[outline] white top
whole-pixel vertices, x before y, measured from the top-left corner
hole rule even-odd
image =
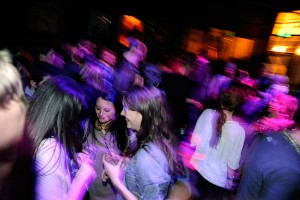
[[[222,130],[222,135],[216,148],[212,148],[209,143],[214,129],[212,120],[214,116],[218,113],[211,109],[205,109],[197,121],[191,140],[191,145],[197,147],[190,161],[193,166],[205,179],[214,184],[221,187],[225,187],[226,182],[227,178],[227,166],[234,170],[239,169],[239,163],[244,142],[245,138],[245,132],[242,126],[240,126],[237,122],[233,121],[228,121],[223,125]]]
[[[37,180],[35,192],[36,192],[36,200],[63,200],[67,198],[67,192],[69,188],[71,181],[71,174],[68,165],[65,161],[67,156],[63,149],[61,145],[56,139],[52,138],[47,139],[43,140],[39,147],[36,158],[36,166],[35,166],[37,174]]]

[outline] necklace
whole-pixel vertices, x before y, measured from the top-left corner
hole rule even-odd
[[[98,121],[100,120],[96,120],[95,125],[95,129],[99,131],[102,131],[104,135],[108,130],[107,126],[104,128],[102,127],[100,122]]]

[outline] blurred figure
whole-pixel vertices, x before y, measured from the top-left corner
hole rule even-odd
[[[30,78],[30,70],[35,62],[35,57],[32,49],[28,47],[21,45],[18,47],[17,48],[15,55],[14,53],[13,59],[14,64],[17,68],[21,76],[21,78],[23,85],[23,90],[27,86]]]
[[[113,70],[115,70],[115,66],[117,62],[117,53],[107,47],[101,47],[99,54],[99,61],[105,64],[105,66],[106,66],[112,69]]]
[[[54,75],[58,75],[58,74],[62,73],[63,75],[63,70],[65,63],[64,59],[62,55],[52,48],[44,48],[45,52],[40,54],[39,56],[39,60],[43,63],[41,63],[43,68],[44,67],[54,73],[59,73],[57,74],[52,74]]]
[[[35,184],[31,150],[32,152],[32,143],[24,132],[24,128],[27,108],[26,107],[25,98],[20,75],[15,67],[12,63],[12,56],[8,50],[1,50],[0,53],[0,124],[1,131],[0,138],[0,198],[3,200],[34,199],[34,182]]]
[[[100,58],[97,60],[99,61],[97,64],[99,68],[103,71],[103,79],[107,80],[109,83],[110,87],[105,89],[109,90],[115,90],[116,88],[116,70],[115,66],[117,61],[117,54],[112,50],[107,47],[102,47],[100,50]]]
[[[238,84],[238,88],[239,87],[244,91],[245,99],[245,100],[241,108],[241,113],[244,117],[245,122],[250,123],[252,123],[257,120],[266,115],[267,111],[267,108],[270,100],[269,96],[267,96],[259,91],[254,87],[251,87],[247,85],[243,84]]]
[[[210,60],[208,58],[207,51],[203,49],[202,49],[200,53],[196,55],[196,59],[192,65],[187,75],[193,82],[193,84],[191,87],[191,91],[190,98],[188,99],[190,103],[188,105],[188,116],[189,122],[187,130],[188,136],[189,138],[191,134],[199,117],[205,108],[209,107],[210,103],[208,97],[208,88],[212,78],[213,78],[213,71]]]
[[[256,138],[248,152],[245,164],[243,168],[242,175],[235,199],[238,200],[269,199],[292,200],[300,199],[300,138],[299,119],[298,117],[296,126],[291,129],[275,132],[264,132]]]
[[[89,63],[84,64],[84,65],[80,71],[81,81],[84,82],[85,82],[99,90],[104,92],[107,91],[115,89],[115,74],[104,66],[100,66],[96,63],[89,62],[91,63]]]
[[[204,107],[207,107],[208,95],[207,93],[209,84],[213,76],[212,75],[213,71],[211,66],[210,61],[207,57],[207,52],[206,50],[202,50],[197,56],[195,61],[188,75],[194,82],[195,80],[196,85],[193,89],[193,99],[199,102],[201,102]]]
[[[239,69],[238,71],[237,69],[237,75],[236,80],[238,83],[246,85],[250,87],[256,87],[257,82],[256,80],[251,78],[248,71]]]
[[[119,93],[123,94],[121,93],[128,91],[131,87],[136,86],[144,87],[144,80],[140,72],[140,65],[146,58],[148,50],[146,45],[138,39],[131,37],[128,38],[129,42],[129,48],[123,53],[123,57],[121,61],[117,64],[116,69],[116,87]]]
[[[29,108],[26,126],[27,132],[34,142],[34,150],[35,168],[37,176],[37,182],[35,190],[36,199],[77,199],[83,199],[87,188],[91,183],[96,175],[92,165],[92,161],[87,154],[80,153],[76,153],[81,151],[81,146],[83,133],[80,121],[82,109],[84,109],[85,103],[83,92],[79,88],[75,81],[68,77],[62,76],[53,76],[45,81],[36,92],[35,98],[32,102]]]
[[[224,196],[234,194],[229,190],[236,190],[236,185],[235,181],[237,175],[235,171],[239,169],[239,164],[242,150],[245,138],[245,130],[234,119],[233,113],[237,110],[242,102],[241,92],[236,88],[232,88],[222,91],[220,98],[221,111],[209,109],[204,110],[197,122],[191,139],[191,145],[195,146],[196,150],[191,159],[190,162],[195,169],[191,171],[190,178],[191,184],[200,191],[200,195],[195,194],[194,199],[220,199]]]
[[[82,39],[77,43],[77,47],[80,53],[81,54],[83,55],[82,60],[83,63],[90,62],[94,63],[98,61],[96,54],[96,49],[97,47],[95,43],[88,39]]]
[[[94,109],[94,113],[92,120],[92,129],[89,135],[87,140],[84,144],[85,150],[94,157],[94,167],[96,171],[97,175],[96,179],[90,187],[89,192],[90,200],[112,200],[117,199],[117,191],[109,180],[103,183],[101,175],[103,174],[103,165],[102,158],[105,153],[116,156],[127,156],[130,152],[128,134],[128,132],[125,119],[120,115],[122,108],[121,100],[118,99],[116,93],[112,90],[104,93],[99,93]]]
[[[187,75],[186,77],[187,70],[182,59],[178,57],[170,56],[167,61],[167,67],[169,67],[169,71],[163,70],[162,74],[163,88],[165,92],[172,112],[175,128],[175,134],[180,141],[185,140],[187,136],[187,129],[190,124],[189,119],[189,108],[190,104],[200,110],[202,109],[202,104],[191,98],[192,97],[191,93],[192,93],[193,82]]]
[[[273,73],[271,65],[266,64],[262,64],[260,71],[259,77],[257,79],[257,83],[256,83],[258,90],[262,92],[266,92],[266,91],[270,86],[272,84],[273,80],[274,73]]]
[[[29,85],[28,83],[25,87],[24,93],[25,91],[25,96],[27,101],[30,102],[33,97],[33,96],[35,92],[38,87],[39,83],[40,82],[42,81],[40,76],[36,76],[33,74],[31,74],[29,78],[30,79],[29,81]]]
[[[272,84],[267,88],[266,92],[270,94],[275,98],[276,98],[278,94],[289,94],[289,80],[288,76],[284,75],[274,75],[272,78]]]
[[[136,131],[136,136],[138,140],[138,149],[133,155],[125,170],[125,178],[122,174],[121,175],[124,163],[122,159],[113,165],[113,160],[108,154],[103,157],[104,166],[107,174],[124,199],[166,199],[168,194],[170,185],[172,181],[171,173],[175,171],[176,157],[176,152],[174,148],[174,140],[173,135],[171,132],[171,117],[169,113],[166,99],[163,93],[155,87],[151,86],[152,87],[137,88],[133,88],[124,95],[123,102],[123,109],[121,113],[125,118],[127,123],[127,127]]]
[[[75,81],[80,82],[80,71],[83,65],[83,59],[84,55],[79,49],[79,48],[70,44],[66,50],[67,51],[69,52],[65,53],[68,55],[64,68],[65,75],[66,75],[74,79]]]
[[[252,127],[253,131],[259,132],[272,131],[282,131],[286,129],[288,129],[292,127],[294,123],[294,114],[298,108],[298,102],[297,98],[287,94],[277,94],[277,96],[272,99],[269,103],[268,110],[269,113],[268,116],[265,116],[254,122]]]
[[[30,104],[30,102],[34,97],[34,95],[39,86],[46,80],[51,76],[51,73],[46,70],[41,69],[36,71],[31,71],[29,79],[29,83],[25,86],[25,90],[24,90],[26,99]]]
[[[90,62],[86,62],[83,66],[80,71],[81,80],[79,84],[81,88],[84,92],[86,96],[87,104],[88,108],[87,109],[87,114],[88,116],[92,116],[94,114],[95,108],[94,106],[99,92],[108,92],[112,90],[115,90],[115,76],[105,69],[107,67],[101,66],[97,63]]]
[[[148,62],[146,63],[144,63],[141,67],[141,74],[144,78],[144,85],[148,85],[149,86],[151,85],[161,89],[165,89],[163,88],[162,71],[157,65],[156,65],[152,63]]]
[[[214,75],[209,85],[208,94],[209,99],[215,102],[219,99],[219,96],[223,90],[229,88],[231,84],[232,81],[234,80],[237,67],[234,63],[228,60],[228,61],[224,63],[224,68],[223,73],[218,74]]]
[[[39,58],[40,59],[35,61],[35,62],[29,70],[30,75],[33,76],[30,78],[36,79],[38,77],[38,79],[42,79],[41,81],[45,80],[51,76],[61,75],[65,75],[64,70],[65,61],[64,60],[62,55],[58,53],[55,49],[46,47],[40,51]]]

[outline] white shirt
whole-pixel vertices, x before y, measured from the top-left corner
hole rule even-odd
[[[196,123],[194,131],[192,135],[191,141],[191,145],[197,147],[190,161],[193,166],[205,179],[214,184],[221,187],[225,187],[226,182],[227,178],[227,166],[234,170],[239,169],[239,163],[243,146],[245,139],[245,132],[242,126],[240,126],[237,122],[233,121],[226,121],[222,128],[222,134],[218,144],[216,148],[211,147],[209,143],[213,132],[214,126],[213,119],[214,115],[218,114],[217,112],[211,109],[206,109],[201,115]]]
[[[37,153],[36,162],[37,181],[35,190],[36,194],[36,200],[63,200],[67,198],[67,192],[70,186],[71,180],[71,174],[67,163],[65,163],[66,157],[67,156],[60,143],[56,139],[52,138],[44,139],[41,144]]]

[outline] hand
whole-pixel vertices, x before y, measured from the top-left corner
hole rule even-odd
[[[236,191],[238,185],[237,184],[234,179],[227,179],[226,185],[225,186],[228,190],[235,191]]]
[[[80,152],[81,153],[77,153],[76,156],[76,160],[79,166],[79,167],[84,163],[86,163],[92,166],[94,164],[94,160],[92,159],[91,159],[90,155],[86,153]]]
[[[120,178],[119,177],[121,173],[121,167],[123,163],[123,158],[120,158],[117,164],[114,164],[113,159],[110,155],[104,154],[102,159],[104,166],[105,170],[105,174],[109,177],[113,184],[118,184],[116,183],[120,182]]]
[[[102,181],[105,182],[109,179],[108,174],[107,176],[106,171],[105,168],[102,172],[101,177]]]
[[[231,189],[233,185],[233,179],[227,179],[227,181],[225,187],[230,190],[231,190]]]

